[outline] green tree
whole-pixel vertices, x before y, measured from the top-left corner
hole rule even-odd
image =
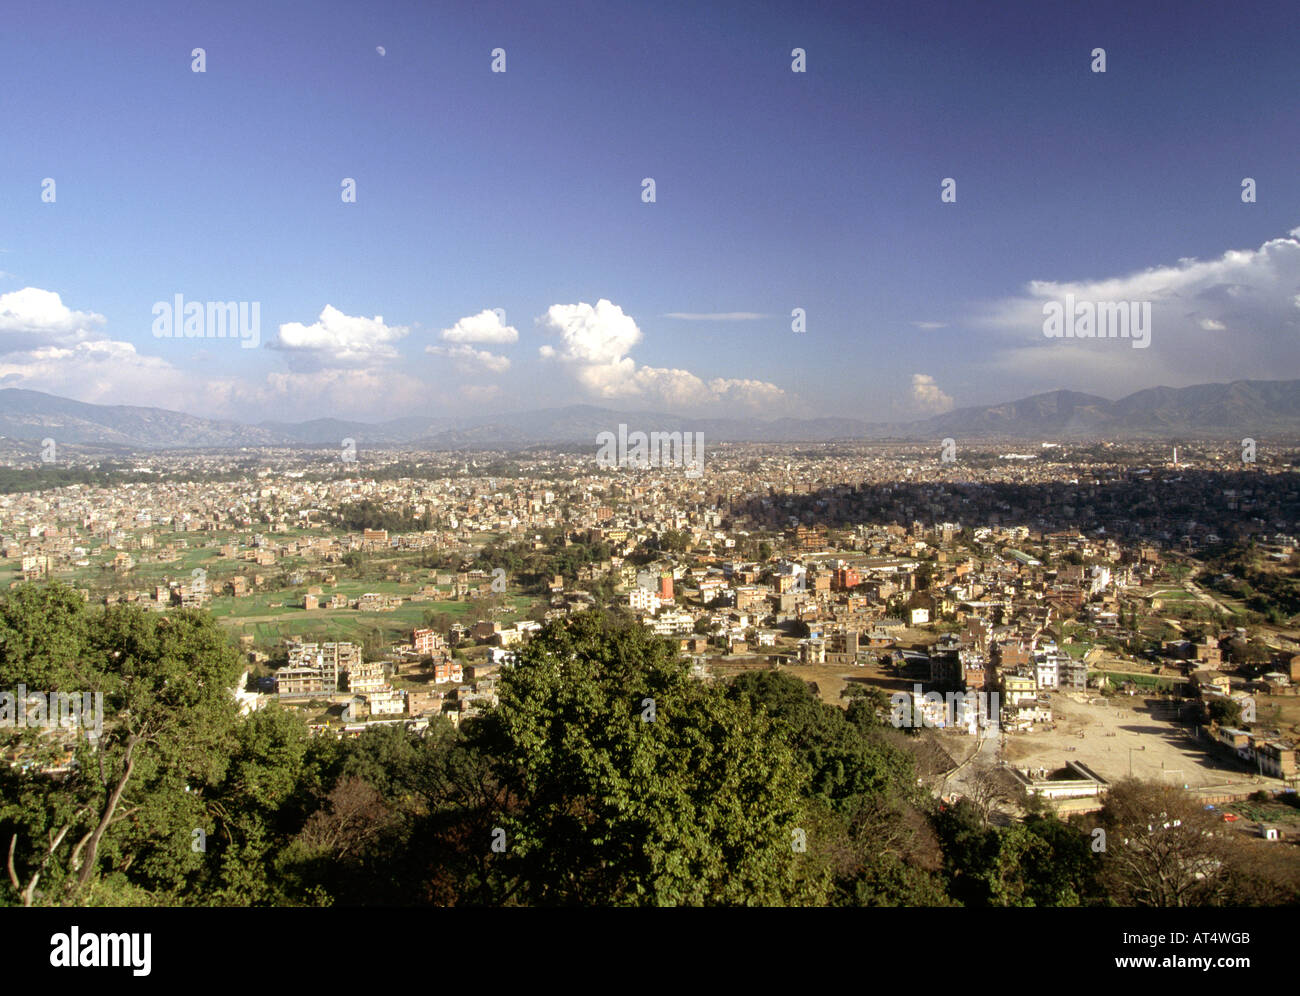
[[[884,738],[879,708],[888,713],[888,700],[870,692],[852,699],[848,711],[820,702],[806,683],[785,671],[750,672],[736,677],[728,694],[745,699],[771,717],[794,752],[800,773],[809,851],[804,876],[811,890],[820,889],[823,876],[829,884],[828,903],[847,905],[947,905],[942,881],[938,876],[940,852],[925,815],[928,798],[918,790],[912,757]]]
[[[1241,705],[1232,699],[1222,698],[1217,698],[1210,701],[1206,707],[1206,711],[1210,719],[1221,726],[1238,727],[1242,721],[1242,712]]]
[[[200,901],[232,905],[275,905],[305,902],[309,889],[287,870],[281,855],[310,814],[318,809],[329,785],[336,779],[342,762],[341,748],[333,738],[310,738],[300,717],[273,704],[247,718],[236,730],[234,749],[224,777],[204,797],[211,832],[204,880],[194,885]]]
[[[493,763],[494,774],[514,804],[497,814],[506,850],[492,856],[500,866],[501,900],[534,904],[684,905],[726,904],[788,904],[806,896],[796,880],[799,780],[794,758],[773,723],[744,699],[696,681],[668,643],[601,613],[591,612],[549,626],[522,652],[520,662],[502,679],[499,707],[469,725],[470,742]],[[489,849],[491,826],[481,827],[481,847]]]
[[[37,768],[0,770],[0,837],[11,851],[8,885],[20,903],[94,901],[96,887],[165,891],[178,888],[200,861],[190,849],[190,834],[202,812],[201,789],[222,777],[236,719],[232,690],[240,671],[239,657],[207,613],[179,612],[161,615],[126,606],[93,611],[63,585],[20,588],[0,601],[0,687],[103,693],[104,723],[96,749],[80,736],[71,772],[59,782]],[[50,742],[43,732],[24,731],[24,743]]]

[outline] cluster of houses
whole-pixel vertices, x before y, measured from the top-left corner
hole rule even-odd
[[[924,680],[931,690],[957,694],[958,701],[994,703],[980,715],[978,726],[994,726],[1006,731],[1032,732],[1037,725],[1051,724],[1053,717],[1051,695],[1055,690],[1082,691],[1087,687],[1087,662],[1060,651],[1056,644],[1035,629],[1010,626],[993,627],[974,619],[960,632],[943,634],[927,653],[915,651],[899,655],[899,671]],[[926,718],[925,726],[950,727],[976,732],[975,716],[935,708],[944,695],[924,693],[918,684],[913,708]]]
[[[1238,678],[1235,682],[1230,674],[1223,670],[1217,637],[1208,636],[1193,645],[1183,642],[1170,645],[1168,650],[1185,658],[1192,689],[1207,706],[1217,701],[1227,701],[1236,704],[1245,726],[1256,726],[1257,694],[1294,695],[1300,692],[1300,654],[1281,654],[1274,662],[1275,668],[1252,680]],[[1259,774],[1293,783],[1300,779],[1296,763],[1296,744],[1277,733],[1247,729],[1211,721],[1202,733],[1215,747],[1254,768]]]
[[[379,661],[364,662],[361,648],[352,642],[320,643],[288,641],[286,664],[275,671],[265,688],[286,703],[320,701],[342,706],[341,718],[347,732],[358,732],[366,721],[401,722],[419,729],[433,715],[446,715],[454,724],[496,702],[496,670],[510,659],[501,655],[479,665],[466,665],[451,655],[442,636],[428,627],[413,630],[411,644],[398,648],[394,665]],[[424,677],[423,688],[394,688],[390,679],[404,664],[411,665]]]

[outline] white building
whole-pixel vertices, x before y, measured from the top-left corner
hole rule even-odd
[[[1037,689],[1055,689],[1060,687],[1061,676],[1067,669],[1070,660],[1063,655],[1051,652],[1038,652],[1033,655],[1033,663]]]
[[[661,608],[661,601],[657,593],[646,588],[638,587],[629,592],[628,603],[630,608],[637,611],[656,612]]]
[[[395,715],[404,713],[406,709],[403,692],[391,689],[386,691],[377,691],[369,693],[366,698],[372,716],[377,715]]]

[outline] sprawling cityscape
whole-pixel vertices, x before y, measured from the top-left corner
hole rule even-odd
[[[223,901],[306,901],[272,870],[296,848],[333,869],[312,886],[340,900],[485,901],[503,882],[463,869],[439,884],[344,879],[342,869],[395,843],[348,828],[359,818],[417,826],[437,809],[388,797],[348,767],[394,762],[417,789],[419,764],[446,764],[459,736],[477,745],[476,720],[496,721],[503,693],[523,710],[518,672],[541,666],[579,632],[643,654],[612,679],[597,669],[591,691],[549,689],[550,696],[594,695],[592,718],[674,725],[677,689],[653,695],[664,670],[727,696],[742,690],[779,731],[793,724],[813,780],[804,818],[817,833],[791,823],[793,874],[765,883],[771,902],[990,903],[999,889],[1044,890],[1029,867],[993,882],[978,857],[949,848],[944,834],[988,835],[982,846],[1069,847],[1058,827],[1074,828],[1076,857],[1127,828],[1115,799],[1151,795],[1229,831],[1213,856],[1233,873],[1138,886],[1102,856],[1035,904],[1099,902],[1105,891],[1134,903],[1293,903],[1300,887],[1296,747],[1300,739],[1300,449],[1213,441],[1164,443],[977,441],[706,445],[703,468],[682,456],[681,434],[650,432],[666,459],[607,461],[596,439],[582,452],[310,449],[166,452],[102,459],[71,457],[59,469],[12,460],[0,511],[0,582],[7,580],[6,635],[23,630],[28,612],[111,613],[152,630],[179,614],[226,644],[233,740],[272,735],[339,771],[297,830],[266,854],[262,892],[237,892],[218,864],[207,883]],[[107,716],[34,699],[26,721],[39,735],[16,738],[5,754],[12,779],[76,780],[87,756],[126,732]],[[190,818],[206,843],[188,861],[203,866],[208,839],[232,841],[230,781],[219,780]],[[895,842],[886,867],[867,832],[866,801],[930,820]],[[506,842],[543,831],[506,805],[492,817]],[[897,765],[916,772],[915,784],[897,779],[883,799],[855,784]],[[85,479],[58,487],[19,484],[45,472]],[[575,827],[547,847],[586,848]],[[873,754],[846,770],[845,749]]]
[[[19,15],[6,131],[32,139],[0,151],[12,209],[0,230],[0,907],[119,913],[173,908],[588,907],[1091,908],[1104,966],[1248,970],[1266,942],[1237,916],[1300,904],[1300,260],[1292,118],[1259,109],[1298,78],[1293,13],[1099,9],[1075,15],[1027,4],[991,11],[664,7],[655,38],[612,4],[577,13],[493,2],[440,11],[398,2],[365,13],[329,0],[329,25],[246,4],[144,19],[142,11]],[[62,920],[38,927],[49,966],[152,970],[153,920]],[[231,141],[121,143],[167,114]],[[1042,140],[1064,121],[1108,145],[1069,154]],[[1204,936],[1157,918],[1179,908],[1220,910]],[[92,94],[60,82],[78,64],[105,76]],[[1174,170],[1191,128],[1207,151]]]

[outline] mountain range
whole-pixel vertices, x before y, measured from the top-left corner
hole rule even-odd
[[[1060,390],[1000,404],[964,408],[909,422],[881,423],[848,418],[698,418],[664,413],[619,411],[584,405],[508,414],[453,417],[401,417],[377,423],[324,418],[309,421],[245,423],[199,417],[159,408],[90,404],[32,390],[0,389],[0,436],[29,443],[52,437],[60,444],[124,450],[339,446],[344,438],[354,439],[359,447],[396,447],[433,450],[515,449],[537,446],[593,443],[599,433],[626,424],[630,430],[702,432],[708,442],[814,442],[853,439],[933,440],[942,438],[1079,439],[1146,439],[1274,437],[1300,437],[1300,381],[1238,381],[1176,388],[1154,387],[1112,401],[1096,395]]]

